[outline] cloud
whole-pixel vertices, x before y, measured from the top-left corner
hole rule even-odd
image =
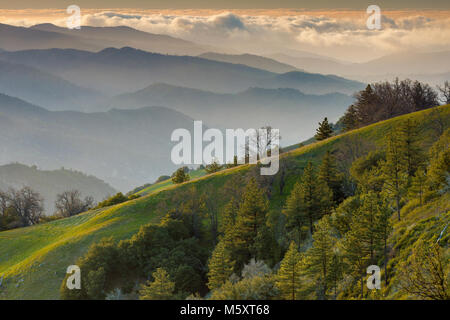
[[[434,16],[417,12],[401,14],[392,11],[382,15],[382,30],[368,30],[366,24],[367,16],[365,12],[353,12],[337,14],[333,12],[312,14],[299,12],[280,12],[276,14],[260,14],[227,12],[203,14],[176,13],[136,12],[101,11],[84,13],[82,19],[83,25],[98,26],[112,26],[125,25],[152,33],[165,34],[217,47],[224,47],[242,52],[265,53],[284,52],[288,50],[301,50],[319,53],[347,60],[358,61],[368,60],[383,55],[405,50],[424,50],[429,51],[450,50],[450,12],[441,12]],[[65,18],[49,21],[61,25],[65,25]]]

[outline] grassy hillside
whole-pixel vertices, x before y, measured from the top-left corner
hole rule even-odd
[[[171,179],[167,179],[169,180],[162,181],[151,185],[146,188],[136,192],[136,194],[142,196],[152,194],[166,189],[170,186],[174,185]],[[189,172],[189,175],[191,179],[197,179],[205,175],[206,171],[202,169],[198,169],[200,170],[196,170]]]
[[[88,212],[77,216],[40,225],[0,233],[0,280],[4,276],[0,291],[0,299],[59,299],[59,288],[64,277],[67,266],[75,263],[79,257],[86,253],[90,245],[104,237],[119,239],[127,238],[136,233],[141,225],[158,221],[174,202],[178,192],[185,191],[194,186],[200,194],[204,193],[215,202],[216,209],[220,212],[227,200],[220,196],[223,188],[232,185],[234,177],[245,175],[252,170],[252,166],[245,165],[195,179],[187,183],[175,186],[163,181],[157,188],[145,191],[143,197],[116,206]],[[319,162],[323,154],[328,150],[341,150],[358,147],[360,139],[374,146],[382,146],[384,138],[388,132],[406,118],[413,117],[421,126],[423,146],[430,146],[436,139],[434,128],[436,108],[388,120],[285,153],[282,157],[282,164],[288,164],[286,173],[285,186],[281,193],[279,185],[280,175],[275,176],[270,202],[270,214],[278,214],[283,206],[286,197],[308,161]],[[428,210],[418,208],[401,221],[406,229],[434,214],[433,207]],[[450,122],[450,105],[438,108],[441,120],[445,122],[447,127]],[[448,209],[441,207],[445,215]],[[400,237],[397,231],[394,236]]]

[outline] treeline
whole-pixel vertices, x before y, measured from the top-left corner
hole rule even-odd
[[[450,180],[450,129],[444,131],[437,142],[426,152],[417,124],[411,119],[406,119],[386,136],[384,146],[365,151],[350,162],[348,172],[342,170],[339,152],[327,151],[318,167],[309,161],[294,181],[289,181],[286,171],[297,172],[297,165],[284,160],[277,176],[262,177],[257,174],[257,165],[243,176],[236,175],[221,188],[222,199],[213,199],[193,188],[177,190],[170,199],[170,210],[163,203],[159,210],[167,214],[160,224],[144,226],[132,239],[116,242],[109,240],[93,245],[87,254],[76,263],[83,269],[82,290],[68,290],[64,279],[61,289],[61,297],[69,299],[117,299],[121,298],[160,299],[324,299],[351,298],[382,298],[393,286],[403,294],[432,299],[448,299],[448,263],[441,252],[449,240],[448,232],[438,239],[432,235],[422,236],[405,259],[399,260],[395,257],[398,244],[392,242],[393,225],[406,213],[448,195]],[[366,270],[369,265],[381,265],[385,291],[369,291],[365,284]],[[282,213],[270,209],[275,187],[282,194],[286,184],[294,183],[282,206]],[[228,199],[219,217],[216,202]],[[414,233],[408,241],[414,244],[418,236]],[[401,273],[396,270],[409,270]]]
[[[435,90],[427,84],[416,81],[396,79],[394,82],[381,82],[369,85],[365,89],[355,94],[356,102],[348,108],[345,114],[338,122],[338,126],[342,126],[345,131],[362,127],[377,122],[405,114],[418,111],[437,106],[442,102],[449,103],[450,89],[447,81],[443,87],[439,87]],[[439,95],[443,96],[441,101]]]
[[[93,198],[89,196],[82,199],[80,191],[76,190],[65,191],[57,195],[55,206],[56,210],[52,215],[46,216],[44,208],[44,199],[38,192],[27,186],[20,189],[10,188],[6,191],[0,190],[0,231],[7,230],[29,226],[79,214],[93,208],[95,204]]]

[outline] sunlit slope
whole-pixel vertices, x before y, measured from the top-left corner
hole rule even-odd
[[[194,186],[198,192],[207,194],[210,199],[214,199],[219,213],[226,200],[221,197],[225,183],[234,176],[245,174],[252,166],[245,165],[195,179],[181,185],[160,185],[154,189],[145,191],[143,197],[116,206],[88,212],[77,216],[35,226],[0,233],[0,282],[3,275],[3,281],[0,290],[0,299],[58,299],[60,286],[68,266],[75,263],[87,250],[91,244],[105,237],[112,237],[117,240],[127,238],[138,231],[141,225],[158,221],[167,209],[171,208],[175,195]],[[281,156],[292,163],[295,169],[288,172],[285,188],[281,194],[277,184],[279,178],[275,179],[270,205],[271,213],[279,212],[294,183],[299,177],[301,170],[308,161],[319,162],[325,151],[342,148],[349,143],[349,138],[362,137],[379,146],[388,132],[406,118],[413,117],[419,124],[422,130],[424,145],[429,144],[433,141],[434,125],[436,110],[427,110],[385,121],[289,152]],[[440,119],[448,124],[450,120],[450,105],[439,107]]]
[[[167,179],[169,180],[162,181],[158,183],[153,184],[150,186],[135,193],[138,195],[142,196],[151,194],[156,193],[165,189],[170,186],[173,186],[173,183],[171,179]],[[190,179],[196,179],[205,175],[206,171],[203,169],[198,169],[200,170],[196,170],[189,172]]]

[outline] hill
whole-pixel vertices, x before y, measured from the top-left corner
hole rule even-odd
[[[40,193],[44,200],[44,209],[47,215],[53,214],[55,210],[54,203],[56,199],[56,195],[64,191],[75,190],[79,190],[83,197],[88,196],[92,196],[96,202],[102,201],[103,199],[116,193],[117,191],[101,180],[93,176],[89,176],[79,172],[62,168],[58,170],[47,171],[41,170],[34,166],[28,166],[16,163],[0,166],[0,190],[6,191],[10,187],[17,189],[27,186]]]
[[[54,111],[71,109],[81,111],[88,110],[87,105],[103,99],[102,95],[92,90],[75,85],[62,78],[46,72],[28,66],[0,61],[0,93],[21,98],[33,104],[44,105]]]
[[[166,106],[188,115],[193,118],[205,121],[209,126],[219,128],[258,128],[268,125],[280,129],[283,146],[293,144],[303,139],[307,139],[321,120],[327,115],[331,122],[337,121],[349,105],[353,103],[353,99],[349,96],[339,93],[333,93],[321,95],[304,94],[298,90],[289,88],[279,89],[250,88],[242,92],[234,94],[223,94],[202,90],[157,83],[132,93],[128,93],[117,96],[98,107],[104,109],[116,108],[121,109],[137,108],[148,105],[157,105]]]
[[[115,206],[89,212],[73,217],[27,228],[8,231],[0,233],[0,271],[4,276],[0,297],[6,299],[21,298],[57,299],[59,295],[59,288],[64,277],[67,266],[75,263],[79,257],[86,253],[90,245],[104,237],[113,237],[115,240],[129,238],[138,231],[141,226],[148,223],[156,223],[173,205],[177,197],[195,187],[198,193],[207,196],[209,200],[214,202],[213,207],[219,214],[227,201],[223,196],[224,188],[236,188],[239,183],[239,178],[251,173],[255,167],[244,165],[200,178],[181,185],[171,186],[150,193],[144,197]],[[428,147],[437,139],[434,129],[436,110],[448,129],[450,121],[450,107],[449,105],[395,118],[337,136],[287,153],[282,156],[281,170],[271,181],[271,190],[269,216],[278,217],[287,197],[308,161],[318,162],[327,151],[340,152],[345,155],[341,162],[351,160],[361,154],[361,149],[384,145],[384,137],[406,119],[413,118],[420,127],[423,147]],[[439,212],[448,217],[448,198],[443,197],[423,207],[416,207],[415,213],[406,215],[403,220],[393,225],[397,235],[402,226],[409,228],[415,225],[420,225],[420,234],[435,232],[440,229],[441,223],[435,224],[430,220],[424,226],[423,221],[436,215],[436,206],[444,205]],[[399,246],[397,256],[407,253],[409,246]],[[417,237],[417,232],[407,238],[409,242],[414,242]]]
[[[111,110],[106,112],[88,113],[69,111],[50,111],[15,98],[0,94],[0,165],[17,161],[29,165],[36,165],[45,170],[51,170],[62,167],[75,169],[100,178],[119,190],[126,192],[137,186],[153,180],[163,173],[172,172],[177,168],[170,160],[171,142],[172,131],[178,128],[193,130],[193,119],[179,112],[163,107],[148,107],[132,110]]]
[[[0,59],[13,63],[27,65],[61,77],[81,87],[87,87],[108,95],[115,95],[138,90],[149,84],[162,82],[174,85],[200,89],[223,93],[234,93],[250,87],[281,88],[294,88],[306,93],[317,94],[337,92],[352,94],[365,86],[361,83],[333,76],[325,76],[317,74],[309,74],[301,72],[292,72],[285,74],[278,74],[242,65],[203,59],[198,57],[165,55],[147,52],[129,47],[125,47],[120,49],[108,48],[95,53],[86,51],[66,49],[32,50],[0,53]]]
[[[299,71],[297,68],[287,64],[279,62],[273,59],[268,58],[256,55],[248,54],[233,55],[229,54],[223,54],[211,52],[204,53],[198,56],[207,59],[225,62],[236,64],[241,64],[260,69],[265,70],[276,73],[284,73],[292,71]]]

